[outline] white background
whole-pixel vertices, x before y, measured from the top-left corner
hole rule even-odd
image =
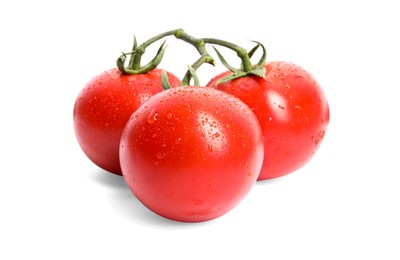
[[[1,1],[0,8],[0,124],[0,163],[0,259],[344,259],[400,259],[400,225],[399,200],[400,196],[399,79],[399,11],[397,1],[244,1],[240,4],[233,1],[101,1],[16,1]],[[174,222],[161,218],[145,208],[129,191],[122,178],[105,172],[91,163],[82,152],[75,139],[72,124],[72,111],[76,95],[92,77],[114,66],[120,51],[130,51],[133,35],[141,42],[162,32],[182,27],[192,36],[222,38],[251,49],[250,40],[258,40],[266,45],[269,60],[283,60],[297,63],[313,73],[324,89],[331,107],[331,122],[322,146],[311,162],[293,174],[279,179],[257,183],[240,205],[227,214],[213,221],[191,224]],[[191,46],[170,38],[166,54],[160,66],[182,77],[188,63],[192,63],[199,56]],[[206,84],[211,76],[225,69],[219,64],[215,69],[205,64],[199,71],[200,82]],[[234,64],[237,56],[226,56]],[[150,50],[144,57],[150,59],[153,55]]]

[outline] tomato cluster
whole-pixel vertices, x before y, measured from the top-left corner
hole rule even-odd
[[[275,178],[291,173],[306,164],[316,152],[325,134],[329,121],[329,107],[323,91],[312,75],[297,65],[286,62],[266,62],[264,47],[259,43],[249,52],[244,52],[242,47],[217,39],[196,39],[179,29],[158,35],[137,47],[136,38],[132,53],[122,54],[117,61],[117,68],[109,70],[95,77],[88,83],[77,97],[73,112],[75,134],[84,153],[98,166],[114,174],[122,175],[131,191],[144,205],[157,214],[176,221],[195,222],[211,220],[223,215],[232,209],[244,198],[256,181]],[[168,35],[172,35],[194,45],[202,56],[190,68],[181,82],[174,74],[157,68],[166,49],[162,44],[155,58],[145,66],[140,65],[141,56],[148,45]],[[215,49],[221,61],[229,70],[211,79],[209,83],[201,87],[194,71],[204,63],[215,63],[204,47],[206,43],[225,46],[237,52],[242,59],[242,69],[235,69],[228,65],[219,52]],[[256,65],[251,65],[250,58],[260,45],[264,51],[264,55]],[[131,55],[129,66],[124,66],[127,55]],[[189,85],[193,77],[195,86]]]

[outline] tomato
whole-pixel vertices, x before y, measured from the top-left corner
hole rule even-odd
[[[207,86],[229,93],[239,98],[247,104],[256,115],[261,125],[264,137],[265,157],[259,180],[276,178],[290,173],[304,166],[313,156],[319,147],[326,132],[330,117],[327,99],[322,89],[310,73],[299,66],[289,62],[271,62],[264,65],[266,71],[265,78],[253,76],[248,76],[217,84],[217,81],[231,73],[226,71],[212,79]]]
[[[94,77],[83,89],[78,96],[75,103],[73,114],[75,133],[79,144],[83,151],[95,164],[104,169],[115,174],[122,175],[119,160],[119,144],[122,131],[131,114],[143,103],[156,93],[162,91],[161,82],[161,70],[156,69],[145,74],[129,75],[121,73],[118,69],[114,68]],[[171,74],[168,74],[170,83],[173,87],[180,85],[180,80]]]
[[[144,205],[157,214],[169,219],[185,222],[196,222],[210,220],[221,216],[236,206],[244,197],[256,181],[260,171],[264,155],[262,133],[258,120],[248,106],[235,97],[214,89],[202,87],[187,86],[187,87],[172,88],[155,95],[144,104],[131,116],[121,137],[120,156],[124,179],[133,193]]]

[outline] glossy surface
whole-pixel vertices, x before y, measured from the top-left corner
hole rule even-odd
[[[308,72],[295,64],[283,62],[271,62],[266,64],[266,74],[265,79],[252,76],[238,79],[216,85],[219,79],[230,73],[229,71],[217,76],[208,83],[207,87],[212,87],[237,96],[249,106],[257,116],[263,130],[265,150],[265,159],[259,180],[275,178],[288,174],[304,166],[313,156],[319,147],[326,132],[330,116],[327,100],[321,87]]]
[[[261,168],[264,155],[261,128],[254,114],[243,102],[232,96],[210,88],[200,87],[181,87],[162,92],[154,96],[136,111],[132,116],[126,127],[122,136],[120,153],[123,175],[131,190],[143,204],[156,213],[170,219],[187,222],[196,222],[210,220],[225,214],[241,201],[256,181]]]
[[[76,137],[84,153],[98,166],[110,172],[121,175],[121,170],[119,160],[119,144],[122,131],[131,114],[143,103],[149,99],[153,95],[162,91],[161,82],[161,70],[157,69],[146,74],[134,75],[122,75],[120,71],[116,68],[107,71],[93,78],[83,89],[79,94],[76,100],[73,113],[74,126]],[[174,87],[180,85],[180,80],[171,74],[168,74],[170,83]]]

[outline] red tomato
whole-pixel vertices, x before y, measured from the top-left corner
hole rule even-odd
[[[125,180],[131,190],[142,203],[154,212],[166,218],[178,221],[189,222],[196,222],[214,219],[226,213],[241,201],[256,181],[261,168],[264,154],[261,129],[256,117],[249,107],[237,98],[217,90],[209,88],[188,86],[170,89],[152,97],[134,113],[127,124],[122,136],[120,150],[121,165]]]
[[[263,130],[265,151],[264,163],[258,180],[275,178],[288,174],[304,166],[313,156],[319,147],[326,132],[329,121],[329,109],[326,97],[320,86],[308,72],[295,64],[284,62],[270,62],[265,65],[266,70],[265,79],[254,76],[248,76],[215,85],[218,80],[232,72],[225,72],[212,79],[207,85],[231,94],[239,98],[247,104],[257,116]]]
[[[162,91],[161,82],[161,70],[157,69],[145,74],[131,75],[122,74],[119,70],[115,68],[107,71],[93,78],[83,89],[78,96],[76,100],[73,113],[75,134],[80,145],[84,153],[98,166],[110,172],[120,175],[122,175],[119,160],[119,144],[122,131],[131,114],[143,103],[155,94]],[[181,81],[172,74],[168,74],[170,83],[174,87],[179,86]]]

